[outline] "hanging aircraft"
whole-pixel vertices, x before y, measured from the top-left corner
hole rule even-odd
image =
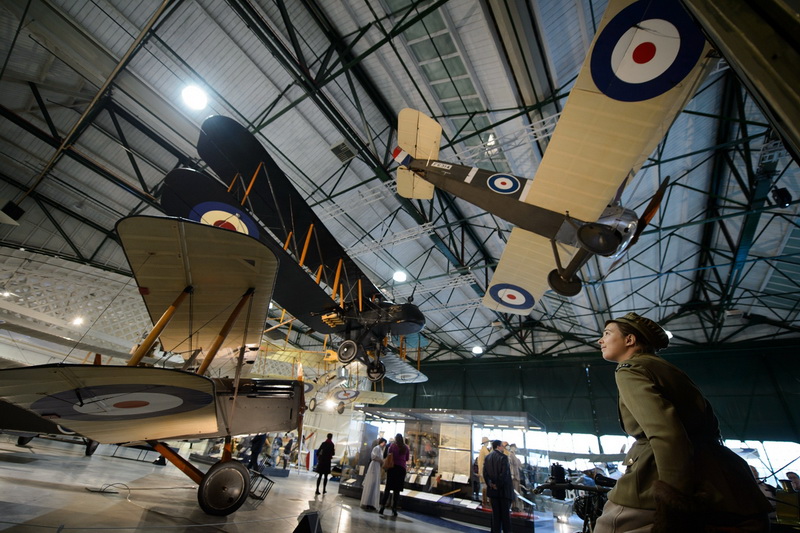
[[[641,217],[617,204],[623,188],[629,184],[703,80],[711,62],[710,48],[701,32],[677,0],[652,1],[611,0],[533,180],[438,160],[442,126],[420,112],[404,108],[398,116],[398,146],[392,155],[400,165],[397,172],[398,193],[408,198],[431,199],[436,186],[515,224],[483,300],[484,305],[499,312],[528,315],[548,286],[561,295],[576,296],[583,286],[577,272],[593,255],[614,256],[623,254],[636,240],[655,213],[668,182],[666,178]]]
[[[322,223],[280,168],[250,131],[229,117],[213,116],[203,122],[197,148],[200,156],[227,186],[204,172],[182,168],[173,170],[166,176],[161,196],[161,204],[167,214],[234,230],[258,238],[280,258],[278,278],[273,299],[295,318],[317,332],[324,334],[337,334],[346,338],[337,349],[338,360],[345,365],[357,359],[366,365],[369,379],[376,382],[386,376],[386,367],[381,359],[389,352],[389,338],[419,333],[424,327],[425,317],[415,304],[386,302],[382,294],[369,280]],[[387,376],[394,379],[394,372]]]
[[[146,442],[198,484],[198,504],[207,514],[228,515],[240,507],[249,495],[250,474],[241,462],[231,459],[231,439],[233,435],[293,430],[301,426],[304,407],[303,383],[292,380],[244,379],[238,371],[235,378],[210,378],[205,375],[219,350],[238,349],[240,372],[247,345],[260,341],[278,266],[276,255],[253,237],[198,223],[163,217],[132,216],[119,221],[116,228],[136,282],[155,327],[132,355],[127,366],[107,365],[53,364],[0,370],[0,399],[29,414],[20,421],[4,419],[0,422],[6,428],[56,433],[62,429],[100,443],[125,443]],[[204,473],[161,442],[168,439],[225,437],[223,458]],[[139,365],[158,338],[167,351],[203,350],[204,358],[196,372]]]

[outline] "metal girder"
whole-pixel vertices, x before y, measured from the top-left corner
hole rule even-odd
[[[797,16],[795,3],[776,0],[764,0],[743,2],[739,0],[682,0],[684,5],[700,24],[707,36],[746,85],[749,91],[759,102],[764,113],[781,133],[796,160],[800,155],[800,93],[796,90],[800,83],[800,20]]]

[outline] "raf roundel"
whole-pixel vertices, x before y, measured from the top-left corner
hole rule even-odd
[[[526,309],[534,306],[535,300],[531,294],[523,288],[512,284],[504,283],[500,283],[490,287],[489,294],[492,299],[503,306],[514,309]]]
[[[598,89],[610,98],[621,101],[632,102],[648,100],[667,92],[679,84],[692,70],[699,60],[705,44],[703,35],[677,0],[654,2],[650,0],[641,0],[627,7],[610,20],[597,38],[592,53],[590,65],[593,80]]]
[[[339,390],[334,393],[333,396],[336,400],[344,401],[351,400],[357,397],[360,393],[356,390]]]
[[[85,387],[64,391],[49,395],[34,402],[29,409],[46,418],[55,418],[66,421],[114,421],[149,418],[189,412],[207,406],[215,400],[206,392],[188,388],[164,385],[117,384]]]
[[[217,201],[207,201],[198,204],[193,208],[189,214],[188,218],[195,221],[245,234],[254,237],[258,238],[258,230],[254,221],[243,211],[229,204]]]
[[[508,174],[494,174],[487,179],[487,186],[494,192],[501,194],[512,194],[519,191],[521,185],[519,179]]]

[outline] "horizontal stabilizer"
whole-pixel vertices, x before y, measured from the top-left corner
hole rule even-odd
[[[418,111],[408,108],[403,108],[398,115],[398,145],[414,159],[438,159],[442,128],[435,120]]]
[[[399,167],[397,171],[397,193],[404,198],[408,198],[426,200],[432,200],[435,186],[422,178],[414,172],[407,168],[403,167]]]
[[[417,174],[407,169],[403,160],[408,158],[426,160],[434,160],[438,159],[442,128],[437,122],[420,112],[406,107],[398,114],[398,144],[399,148],[395,150],[394,157],[401,164],[397,172],[397,186],[398,194],[406,198],[423,199],[428,200],[433,198],[434,186]]]

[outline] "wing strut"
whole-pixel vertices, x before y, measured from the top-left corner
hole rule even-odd
[[[157,323],[146,338],[136,350],[131,358],[128,362],[127,366],[137,366],[141,360],[149,351],[153,346],[157,339],[173,317],[178,308],[183,302],[187,295],[193,293],[193,286],[187,286],[164,313]]]
[[[203,361],[197,371],[197,374],[202,375],[205,373],[220,347],[229,333],[233,325],[246,302],[252,298],[255,292],[255,288],[249,288],[242,297],[215,339],[212,344]]]

